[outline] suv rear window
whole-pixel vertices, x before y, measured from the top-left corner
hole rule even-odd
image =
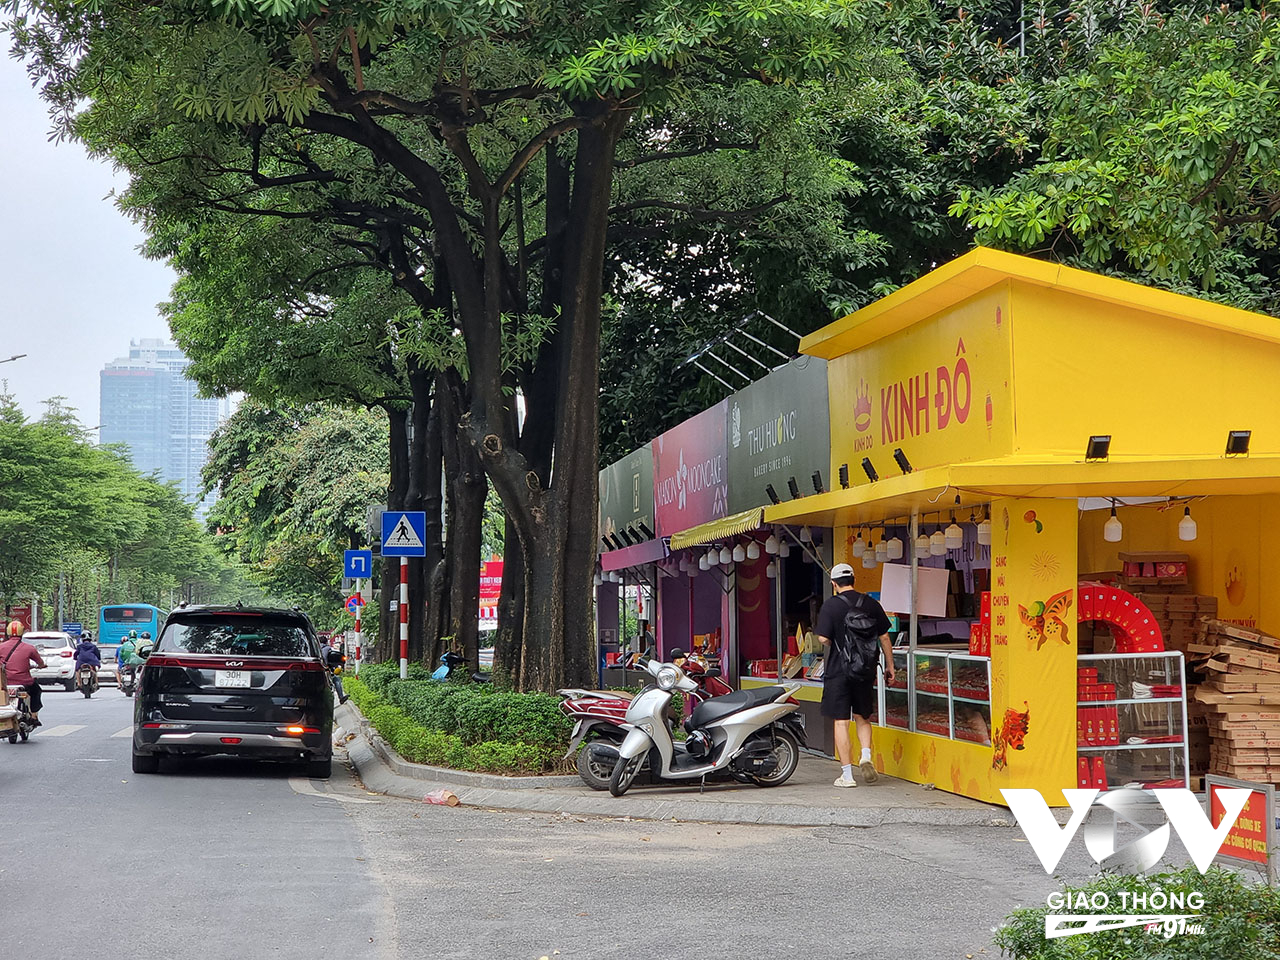
[[[28,638],[28,642],[35,646],[38,651],[65,649],[73,645],[70,641],[65,638],[59,637],[38,637],[34,638]]]
[[[305,630],[296,620],[263,616],[247,616],[228,615],[171,622],[165,628],[157,646],[157,651],[166,652],[236,656],[310,657],[316,656]]]

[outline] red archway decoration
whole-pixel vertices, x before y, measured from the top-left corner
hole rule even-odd
[[[1111,626],[1118,653],[1161,652],[1165,650],[1162,632],[1151,610],[1131,593],[1113,586],[1096,582],[1081,582],[1078,586],[1078,622],[1102,622]]]

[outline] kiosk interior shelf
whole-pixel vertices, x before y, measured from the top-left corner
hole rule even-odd
[[[1091,654],[1079,656],[1077,706],[1078,787],[1108,789],[1130,783],[1163,786],[1188,783],[1189,757],[1185,671],[1182,653],[1174,652]]]

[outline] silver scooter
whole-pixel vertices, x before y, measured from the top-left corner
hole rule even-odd
[[[619,746],[598,742],[588,746],[595,761],[614,760],[608,789],[615,796],[622,796],[632,784],[648,757],[651,779],[666,781],[732,779],[761,786],[778,786],[790,778],[797,767],[804,742],[803,716],[799,712],[799,704],[789,699],[800,685],[788,684],[739,691],[699,703],[683,726],[688,735],[684,742],[674,741],[666,719],[674,691],[697,692],[698,684],[674,664],[649,659],[642,666],[656,681],[636,694],[627,710],[626,721],[632,728]]]

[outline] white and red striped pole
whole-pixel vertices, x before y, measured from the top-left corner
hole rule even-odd
[[[401,556],[400,561],[399,625],[400,651],[400,679],[407,679],[408,653],[408,557]]]
[[[356,578],[356,595],[358,599],[355,615],[355,637],[354,670],[357,675],[359,671],[361,656],[362,634],[361,616],[362,614],[362,592],[362,579]]]

